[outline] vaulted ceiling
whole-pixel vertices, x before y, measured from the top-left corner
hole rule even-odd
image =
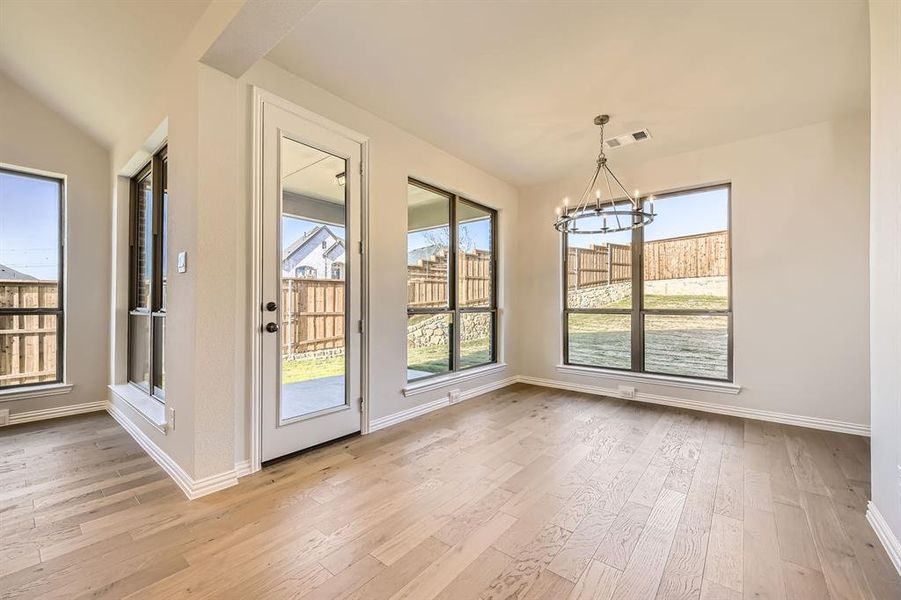
[[[613,118],[607,132],[615,135],[648,127],[652,140],[610,152],[611,161],[643,160],[817,122],[868,108],[868,14],[865,0],[827,2],[716,0],[653,2],[638,1],[424,2],[322,0],[268,56],[272,62],[513,183],[529,184],[571,174],[575,168],[589,168],[597,151],[597,132],[591,121],[598,112],[609,112]]]
[[[591,121],[599,112],[611,113],[610,135],[648,128],[653,139],[609,152],[614,162],[640,161],[821,121],[868,109],[868,17],[866,0],[821,1],[700,0],[660,2],[620,0],[597,2],[560,0],[453,2],[359,0],[321,0],[268,55],[269,60],[424,139],[514,184],[533,184],[588,169],[597,151],[597,132]],[[1,0],[0,5],[0,69],[109,146],[133,113],[131,108],[151,95],[172,55],[208,6],[210,0],[77,0]]]
[[[0,69],[57,111],[107,146],[111,145],[140,104],[155,95],[154,86],[160,85],[161,75],[177,49],[211,0],[149,1],[95,0],[85,1],[61,0],[1,0],[0,5]]]

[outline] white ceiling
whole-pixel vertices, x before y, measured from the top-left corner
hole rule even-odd
[[[345,160],[293,140],[283,138],[281,149],[281,172],[284,190],[319,200],[343,205],[345,200],[345,188],[338,184],[336,177],[339,173],[345,172]]]
[[[572,174],[575,169],[590,169],[597,151],[597,132],[591,120],[601,111],[614,117],[607,134],[615,135],[648,127],[654,139],[608,152],[612,163],[643,160],[817,122],[868,108],[868,20],[866,0],[821,2],[797,1],[548,2],[410,2],[363,0],[322,0],[268,56],[271,61],[514,184],[530,184]]]
[[[155,95],[155,86],[160,85],[164,69],[211,0],[1,0],[0,5],[0,69],[107,146],[111,145],[135,113],[134,109]]]

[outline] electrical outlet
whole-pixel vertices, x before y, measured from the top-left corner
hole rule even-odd
[[[618,386],[619,396],[625,399],[634,399],[635,397],[636,389],[633,387],[620,385]]]
[[[453,389],[448,392],[449,403],[454,404],[460,402],[461,398],[459,389]]]
[[[2,409],[4,410],[0,410],[0,426],[5,426],[9,424],[9,409]]]
[[[175,412],[174,407],[167,407],[168,415],[167,421],[166,425],[168,430],[174,430]]]

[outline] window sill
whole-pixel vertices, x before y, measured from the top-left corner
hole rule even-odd
[[[4,402],[18,400],[67,394],[73,389],[73,384],[59,383],[53,383],[55,384],[39,385],[14,388],[0,391],[0,402]]]
[[[410,382],[407,386],[403,388],[403,393],[405,397],[417,395],[445,387],[452,384],[495,373],[505,370],[507,365],[504,363],[496,363],[480,367],[476,367],[462,371],[434,377],[418,381]]]
[[[165,415],[165,406],[160,402],[156,400],[146,393],[129,384],[121,384],[117,385],[110,385],[109,388],[115,396],[125,402],[137,412],[151,425],[163,434],[167,434],[167,425]]]
[[[586,376],[592,376],[607,379],[640,383],[729,394],[738,394],[743,387],[735,383],[656,374],[628,372],[601,368],[586,367],[570,365],[557,365],[557,371],[563,373]]]

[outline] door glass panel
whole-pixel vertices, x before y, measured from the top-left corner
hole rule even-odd
[[[346,295],[345,284],[347,276],[346,239],[346,160],[287,138],[282,138],[280,158],[282,197],[281,223],[280,304],[277,312],[264,312],[264,322],[278,322],[281,342],[281,386],[279,413],[281,423],[347,404],[346,383]]]

